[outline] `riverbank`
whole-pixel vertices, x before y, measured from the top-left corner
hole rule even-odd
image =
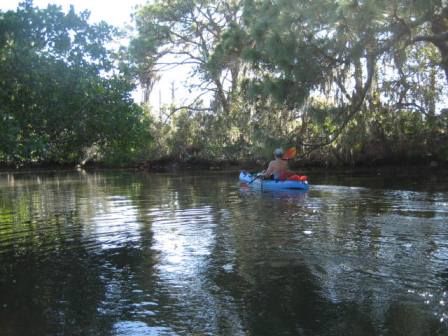
[[[148,161],[135,165],[108,165],[96,162],[90,162],[82,167],[74,163],[70,164],[60,164],[54,163],[23,165],[18,167],[10,165],[0,165],[0,172],[8,172],[15,171],[19,172],[36,171],[62,171],[85,170],[89,171],[102,170],[130,170],[159,173],[175,173],[189,171],[237,171],[241,170],[254,171],[260,171],[266,168],[269,162],[268,160],[224,160],[220,161],[214,160],[200,160],[198,159],[183,161],[168,159]],[[420,170],[426,173],[429,171],[444,171],[448,170],[448,163],[431,161],[423,162],[389,162],[383,161],[379,162],[350,165],[341,165],[333,166],[315,162],[303,161],[293,161],[288,164],[291,170],[300,172],[315,171],[323,172],[327,171],[354,172],[370,171],[374,170],[379,171],[398,171],[403,169],[410,170]]]
[[[196,160],[187,162],[167,161],[152,161],[138,167],[137,169],[152,172],[167,172],[176,173],[174,172],[201,170],[218,171],[240,170],[255,171],[260,171],[267,168],[269,161],[257,160],[235,161],[218,161]],[[404,169],[428,171],[429,170],[448,170],[448,163],[428,162],[404,162],[400,163],[394,162],[378,162],[370,164],[344,165],[334,166],[310,162],[297,161],[289,163],[290,169],[294,171],[360,171]]]

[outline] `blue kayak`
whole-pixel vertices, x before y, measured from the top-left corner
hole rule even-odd
[[[258,189],[269,190],[280,190],[289,189],[308,190],[309,186],[307,181],[301,182],[303,181],[287,180],[283,181],[273,180],[265,180],[258,178],[250,173],[241,171],[239,177],[240,182],[246,183],[250,186]]]

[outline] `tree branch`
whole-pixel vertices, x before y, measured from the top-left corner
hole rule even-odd
[[[348,113],[346,117],[339,128],[334,132],[326,136],[327,139],[317,144],[307,143],[302,142],[299,146],[309,147],[310,149],[304,154],[307,155],[313,151],[318,148],[324,147],[329,145],[336,141],[340,135],[357,112],[361,110],[363,104],[368,91],[370,89],[372,81],[374,76],[375,68],[376,53],[374,54],[367,55],[367,78],[360,92],[358,92],[351,98],[352,102],[348,109]]]

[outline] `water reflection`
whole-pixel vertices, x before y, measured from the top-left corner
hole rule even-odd
[[[442,177],[414,190],[402,188],[385,189],[379,176],[357,180],[339,179],[339,186],[328,184],[332,177],[315,178],[309,192],[261,192],[239,187],[235,174],[161,175],[137,174],[124,172],[84,173],[5,174],[0,177],[0,335],[40,335],[59,334],[82,335],[178,335],[191,334],[230,335],[421,335],[448,334],[447,311],[448,208],[448,191],[432,188],[445,182]]]
[[[101,243],[101,248],[104,249],[119,247],[133,241],[138,242],[141,238],[139,234],[141,226],[141,222],[137,220],[138,210],[129,197],[115,196],[102,198],[90,200],[96,205],[95,212],[91,220],[85,227],[86,230],[84,234],[87,238],[91,237],[95,237],[97,241]]]

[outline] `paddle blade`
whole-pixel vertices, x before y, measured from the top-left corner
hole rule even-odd
[[[295,147],[290,147],[292,148],[287,149],[284,154],[283,157],[284,160],[288,160],[293,158],[297,155],[297,151]]]

